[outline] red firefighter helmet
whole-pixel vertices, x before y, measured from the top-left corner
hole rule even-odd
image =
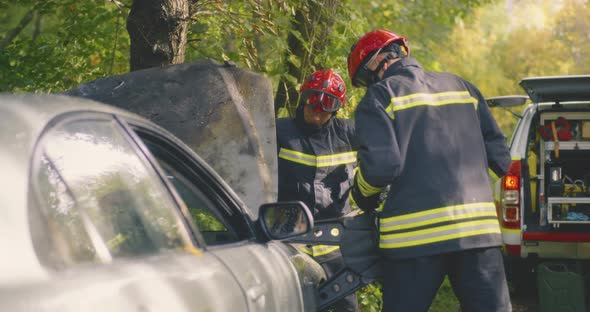
[[[345,104],[346,86],[341,76],[336,73],[331,69],[319,70],[313,73],[306,79],[301,88],[300,91],[302,99],[306,105],[311,105],[316,111],[335,112]]]
[[[357,87],[366,85],[367,69],[363,67],[359,72],[359,67],[363,66],[368,62],[367,57],[374,55],[373,53],[388,46],[393,43],[395,43],[402,47],[402,53],[405,55],[409,55],[410,51],[407,39],[392,32],[385,30],[375,30],[365,34],[352,46],[347,60],[348,66],[348,72],[353,86]]]

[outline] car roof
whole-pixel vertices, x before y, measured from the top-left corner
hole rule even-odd
[[[557,76],[531,77],[522,79],[519,84],[525,91],[533,102],[537,103],[546,102],[551,102],[555,103],[579,101],[590,101],[590,75],[571,75],[567,76]]]
[[[61,95],[50,95],[28,94],[20,95],[0,94],[0,123],[1,127],[0,136],[0,171],[4,175],[0,182],[0,202],[2,206],[0,214],[0,227],[3,231],[0,240],[4,255],[0,261],[0,276],[3,276],[1,283],[11,283],[11,277],[21,282],[46,276],[46,272],[39,264],[33,248],[28,223],[27,210],[20,207],[27,207],[30,162],[37,139],[47,125],[58,116],[72,112],[89,111],[109,113],[143,119],[136,115],[114,107],[87,99]]]

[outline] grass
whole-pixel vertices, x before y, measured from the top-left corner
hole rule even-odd
[[[447,278],[445,279],[438,292],[428,312],[446,312],[459,311],[459,303]],[[380,312],[382,303],[381,298],[382,294],[379,282],[374,284],[369,284],[357,292],[360,310],[360,312]]]
[[[457,299],[447,278],[446,277],[438,292],[428,312],[440,312],[459,311],[459,303]]]

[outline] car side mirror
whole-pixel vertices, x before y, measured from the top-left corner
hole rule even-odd
[[[313,229],[314,221],[313,216],[308,208],[303,202],[297,201],[270,203],[261,205],[259,211],[259,218],[258,222],[267,236],[271,240],[281,240],[309,233]]]

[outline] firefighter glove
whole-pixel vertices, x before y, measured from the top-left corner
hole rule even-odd
[[[377,193],[366,197],[362,194],[355,180],[351,189],[350,196],[350,200],[352,207],[356,206],[365,212],[372,212],[376,210],[382,202],[381,193]]]

